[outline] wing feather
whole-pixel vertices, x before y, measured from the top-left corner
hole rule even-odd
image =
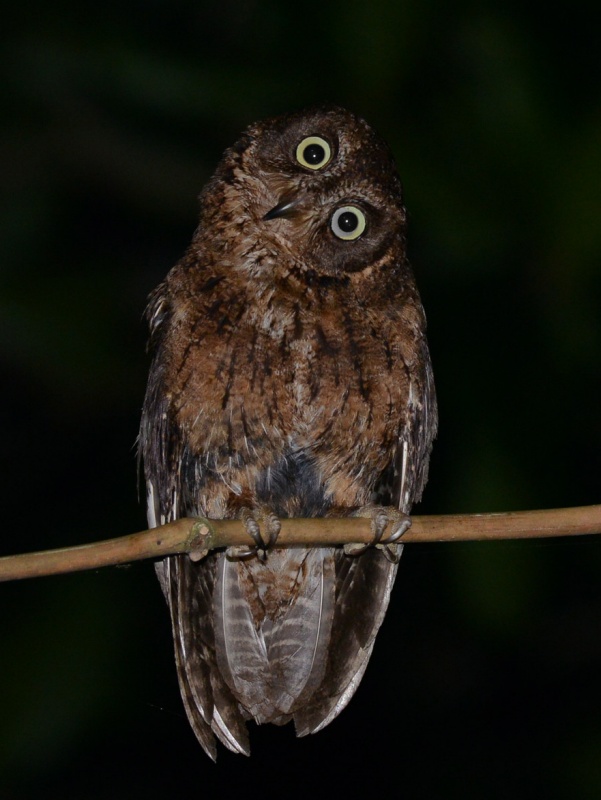
[[[377,633],[385,616],[398,565],[387,560],[382,552],[376,549],[370,549],[357,558],[348,558],[340,550],[336,551],[336,599],[331,641],[323,682],[306,707],[299,709],[294,716],[297,735],[301,736],[318,731],[331,722],[347,704],[357,689],[370,657]],[[426,343],[424,337],[421,342],[424,373],[410,377],[409,400],[405,417],[401,422],[397,446],[391,462],[375,492],[376,501],[385,505],[392,504],[405,513],[409,513],[413,502],[419,500],[427,479],[428,459],[437,428],[437,411],[431,365]],[[397,547],[398,556],[403,551],[400,543]]]

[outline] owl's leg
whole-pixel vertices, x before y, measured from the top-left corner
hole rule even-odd
[[[362,507],[353,512],[352,516],[370,518],[373,535],[372,541],[366,544],[362,543],[349,543],[344,545],[345,555],[356,556],[361,554],[371,547],[377,547],[383,551],[387,559],[394,563],[398,562],[403,546],[397,542],[411,526],[411,520],[409,516],[390,506],[380,506],[373,505]],[[384,534],[389,524],[391,528],[390,534],[384,538]]]
[[[254,546],[232,546],[226,549],[226,556],[230,559],[247,559],[255,556],[264,561],[267,557],[267,551],[275,545],[281,528],[281,522],[275,514],[265,509],[253,509],[246,507],[242,507],[239,515],[243,522],[246,531],[254,542]],[[267,541],[263,537],[260,527],[263,527],[267,536]]]

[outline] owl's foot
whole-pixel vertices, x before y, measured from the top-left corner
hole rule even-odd
[[[386,558],[393,563],[398,563],[403,546],[397,542],[411,526],[411,518],[393,507],[386,506],[364,506],[353,512],[352,516],[370,518],[373,535],[372,541],[366,544],[362,543],[349,543],[344,545],[345,555],[354,556],[360,555],[370,548],[375,547],[382,550]],[[389,524],[391,529],[390,534],[384,538],[384,534]]]
[[[281,528],[281,523],[277,516],[271,512],[260,509],[252,509],[245,507],[241,509],[240,516],[247,532],[255,544],[249,547],[243,545],[239,546],[232,546],[226,549],[226,557],[232,560],[247,559],[257,556],[262,561],[266,560],[268,550],[275,545]],[[262,526],[267,536],[266,541],[263,537],[261,529]]]

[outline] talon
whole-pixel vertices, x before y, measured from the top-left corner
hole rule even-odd
[[[384,508],[379,508],[372,518],[372,528],[374,535],[370,546],[374,546],[378,544],[382,541],[382,537],[389,521],[388,514]]]
[[[371,545],[368,543],[347,543],[343,545],[343,550],[345,555],[354,557],[360,555],[366,551]]]
[[[385,557],[390,563],[395,564],[399,563],[403,548],[402,544],[381,544],[376,546],[381,549]]]
[[[258,522],[252,511],[250,509],[244,508],[241,513],[241,518],[244,524],[246,531],[255,543],[255,549],[265,549],[265,543],[263,540]]]
[[[268,540],[265,549],[267,550],[275,545],[281,529],[281,523],[278,517],[274,513],[270,513],[265,516],[265,520],[268,536]]]
[[[248,508],[243,508],[240,513],[246,531],[255,544],[249,547],[244,545],[232,546],[226,549],[226,557],[231,560],[245,560],[256,556],[262,561],[267,560],[267,552],[276,543],[281,527],[281,523],[277,516],[270,512],[253,511]],[[265,529],[267,536],[267,541],[264,540],[259,523],[260,518],[265,524]]]
[[[255,547],[250,548],[244,545],[235,545],[226,548],[225,555],[228,560],[246,560],[257,555],[257,548]]]
[[[371,542],[365,544],[361,543],[353,543],[345,544],[343,548],[346,555],[353,556],[359,556],[371,547],[376,547],[382,551],[387,559],[392,563],[398,563],[402,550],[402,545],[395,544],[411,526],[411,519],[405,514],[392,507],[366,506],[357,510],[352,514],[355,516],[371,518],[373,535]],[[388,524],[392,524],[392,532],[388,537],[382,538]]]
[[[399,520],[398,524],[393,529],[391,534],[385,539],[381,540],[381,545],[389,545],[397,542],[411,526],[412,522],[409,516],[403,515],[403,519]]]

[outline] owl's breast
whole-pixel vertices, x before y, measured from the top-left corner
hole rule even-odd
[[[343,310],[333,318],[324,318],[306,330],[307,335],[290,343],[293,379],[288,389],[290,406],[294,409],[294,442],[311,454],[324,480],[331,485],[334,494],[348,497],[355,490],[359,492],[370,491],[377,478],[386,467],[395,448],[409,394],[410,376],[400,351],[386,336],[386,331],[371,327],[368,321],[351,320]]]
[[[205,476],[215,475],[238,491],[264,489],[267,495],[275,483],[305,487],[294,496],[319,492],[319,501],[355,505],[368,502],[373,486],[391,459],[407,404],[410,380],[395,326],[384,318],[373,318],[342,302],[314,311],[308,302],[271,303],[268,316],[260,314],[257,305],[248,305],[235,324],[203,332],[202,338],[182,337],[184,344],[171,361],[179,365],[172,382],[175,389],[173,402],[179,427],[185,431],[192,453],[205,464]]]

